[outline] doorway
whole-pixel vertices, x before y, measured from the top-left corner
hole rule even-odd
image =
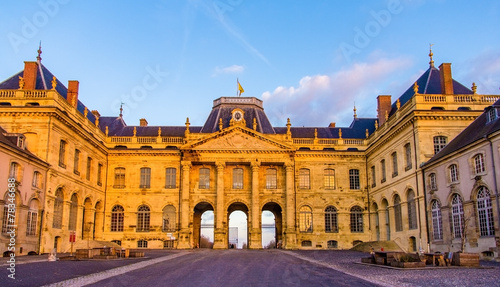
[[[228,208],[227,212],[229,225],[228,226],[228,249],[234,249],[236,248],[241,249],[246,249],[248,245],[248,207],[244,203],[236,202],[231,204]]]
[[[194,248],[213,248],[214,238],[214,211],[213,206],[209,203],[205,202],[201,202],[196,205],[194,209],[193,228],[193,241],[192,243]]]
[[[262,209],[261,220],[262,246],[264,248],[281,248],[282,244],[282,210],[279,204],[273,202],[269,202],[264,205]]]

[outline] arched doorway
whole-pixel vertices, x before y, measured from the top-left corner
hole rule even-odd
[[[376,241],[380,241],[380,225],[379,214],[378,205],[374,202],[371,207],[372,217],[373,222],[375,226]]]
[[[229,225],[228,230],[228,248],[246,248],[248,245],[248,208],[244,203],[236,202],[231,204],[228,208],[227,213]]]
[[[262,247],[273,247],[272,245],[270,246],[269,245],[273,239],[272,238],[272,220],[274,220],[274,244],[274,248],[280,248],[282,244],[283,240],[282,229],[282,210],[280,205],[276,203],[272,202],[268,202],[263,206],[262,211],[262,222],[261,226],[262,238]]]
[[[390,222],[389,209],[388,201],[384,198],[382,201],[381,205],[384,215],[385,226],[386,236],[385,240],[391,240]]]
[[[214,208],[210,203],[206,202],[200,202],[195,206],[193,216],[193,247],[198,248],[212,248],[214,240]]]

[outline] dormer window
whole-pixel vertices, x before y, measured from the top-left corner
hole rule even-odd
[[[488,123],[494,121],[496,118],[497,120],[497,113],[496,108],[492,108],[494,107],[490,108],[487,112],[487,121]]]
[[[23,135],[19,135],[17,138],[17,146],[22,149],[25,149],[25,136]]]

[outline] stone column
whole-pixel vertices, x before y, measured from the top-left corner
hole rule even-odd
[[[93,240],[93,230],[95,222],[94,223],[95,214],[96,210],[93,208],[85,208],[84,210],[83,231],[83,236],[82,234],[83,239],[88,240]]]
[[[285,222],[286,225],[285,230],[284,247],[288,249],[292,249],[297,248],[296,235],[296,230],[295,226],[296,218],[295,196],[294,179],[294,165],[291,161],[285,164],[285,172],[286,176],[285,181],[285,186],[286,190],[285,192],[286,200],[285,215],[286,213]]]
[[[191,162],[187,161],[183,161],[181,164],[182,168],[182,185],[180,191],[180,229],[178,241],[178,248],[181,249],[191,248],[190,232],[189,227],[189,218],[191,213],[189,208],[190,178]]]
[[[260,162],[252,162],[251,166],[252,172],[252,182],[251,205],[251,224],[249,246],[250,249],[258,249],[262,248],[262,235],[260,225],[260,220],[261,214],[260,205],[259,182],[259,178]]]
[[[226,243],[227,239],[224,223],[226,215],[224,204],[224,175],[225,163],[221,162],[217,162],[216,165],[217,172],[216,183],[216,205],[215,210],[216,214],[215,218],[214,243],[213,249],[227,249],[228,247]]]

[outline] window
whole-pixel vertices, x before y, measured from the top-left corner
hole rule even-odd
[[[393,152],[391,156],[392,158],[392,166],[393,170],[392,177],[396,177],[398,174],[398,162],[397,153],[395,152]]]
[[[308,240],[305,240],[301,242],[301,246],[304,247],[312,247],[312,241]]]
[[[409,229],[417,229],[417,214],[416,205],[415,194],[413,190],[408,191],[407,203],[408,215]]]
[[[335,170],[333,169],[325,169],[324,172],[324,185],[325,189],[335,189]]]
[[[210,169],[208,168],[200,168],[199,173],[199,188],[202,189],[209,189],[210,187]]]
[[[125,188],[125,173],[126,169],[122,167],[118,167],[114,169],[114,183],[113,187],[118,189]]]
[[[111,240],[111,242],[115,243],[121,246],[122,244],[121,240]]]
[[[144,167],[140,169],[140,188],[150,188],[151,169],[147,167]]]
[[[432,192],[433,191],[437,190],[437,186],[436,175],[435,173],[431,173],[429,176],[429,188]]]
[[[351,232],[356,233],[363,232],[363,212],[362,208],[358,206],[355,206],[351,208],[350,213],[350,226]]]
[[[91,171],[92,163],[92,159],[93,158],[89,157],[87,159],[86,175],[86,179],[89,180],[91,179]]]
[[[61,188],[58,188],[55,193],[55,196],[53,208],[53,228],[61,229],[62,225],[63,205],[63,194]]]
[[[433,138],[434,148],[434,154],[436,154],[446,146],[447,142],[447,137],[443,136],[436,136]]]
[[[306,206],[302,206],[299,211],[299,226],[300,232],[312,232],[312,211],[310,207]]]
[[[14,209],[14,214],[11,212],[13,208],[9,208],[9,203],[7,200],[4,206],[3,211],[2,230],[2,234],[7,235],[9,230],[9,227],[15,227],[15,223],[16,213],[17,208]]]
[[[63,140],[60,141],[59,159],[59,166],[65,168],[66,168],[66,145],[67,143]]]
[[[10,166],[9,176],[10,178],[14,178],[17,182],[20,182],[20,165],[16,162],[12,162]]]
[[[325,232],[338,232],[338,227],[337,212],[336,208],[332,206],[328,206],[325,210]]]
[[[474,170],[476,175],[481,174],[485,172],[484,159],[483,155],[482,154],[478,154],[474,156]]]
[[[396,231],[402,231],[403,229],[402,219],[401,204],[401,200],[398,194],[394,198],[394,205],[395,221],[395,225]]]
[[[68,230],[70,230],[75,231],[76,229],[77,222],[78,206],[78,202],[77,195],[75,194],[73,194],[71,198],[70,207],[69,219]]]
[[[461,238],[464,225],[464,213],[463,208],[462,201],[461,197],[457,194],[454,194],[452,198],[452,216],[453,230],[453,234],[454,238]]]
[[[487,122],[489,122],[494,121],[497,117],[497,113],[495,108],[490,108],[490,110],[488,110],[487,115]]]
[[[38,214],[37,210],[30,209],[28,212],[27,217],[27,224],[26,235],[29,236],[36,236],[37,224]]]
[[[489,190],[483,186],[479,188],[477,196],[477,209],[479,222],[480,236],[490,236],[495,235],[494,228],[494,223],[492,206],[490,194]]]
[[[42,186],[42,174],[40,172],[36,171],[35,171],[33,175],[33,177],[32,186],[37,188],[41,188]]]
[[[124,222],[124,208],[120,205],[116,205],[112,208],[111,217],[111,231],[114,232],[123,232]]]
[[[148,241],[144,240],[139,240],[138,243],[138,248],[147,248],[148,246]]]
[[[150,226],[150,209],[149,207],[145,205],[141,205],[138,209],[137,220],[137,226],[136,231],[139,232],[149,232]]]
[[[359,170],[355,169],[351,169],[350,171],[349,169],[349,177],[350,189],[360,189],[360,183]]]
[[[456,164],[453,164],[449,167],[450,181],[452,183],[458,182],[459,177],[458,174],[458,168]]]
[[[434,240],[442,240],[443,238],[442,219],[441,208],[440,204],[437,200],[433,200],[431,205],[432,219],[433,234]]]
[[[381,183],[384,183],[386,180],[386,168],[385,159],[381,160],[381,174],[382,178],[381,179]]]
[[[97,185],[101,186],[102,184],[102,170],[103,166],[100,162],[98,165],[97,174]]]
[[[164,207],[163,212],[163,217],[162,230],[165,232],[171,231],[175,231],[176,229],[176,211],[174,206],[172,205],[168,205]]]
[[[268,168],[266,171],[266,189],[276,189],[277,187],[277,169],[275,168]]]
[[[375,166],[371,166],[371,182],[372,182],[371,186],[374,187],[376,186],[376,173]]]
[[[405,171],[406,171],[410,170],[412,167],[411,147],[410,143],[408,143],[404,146],[405,152],[405,166],[406,164]]]
[[[233,189],[243,189],[243,169],[241,168],[234,168],[233,171]]]
[[[78,175],[80,175],[79,167],[80,161],[80,151],[77,149],[75,149],[74,160],[74,173]]]
[[[338,242],[335,240],[331,240],[327,241],[327,248],[338,248]]]
[[[299,188],[304,189],[309,189],[310,187],[310,170],[308,169],[300,169],[299,172]]]
[[[166,181],[165,188],[176,188],[176,168],[166,168]]]

